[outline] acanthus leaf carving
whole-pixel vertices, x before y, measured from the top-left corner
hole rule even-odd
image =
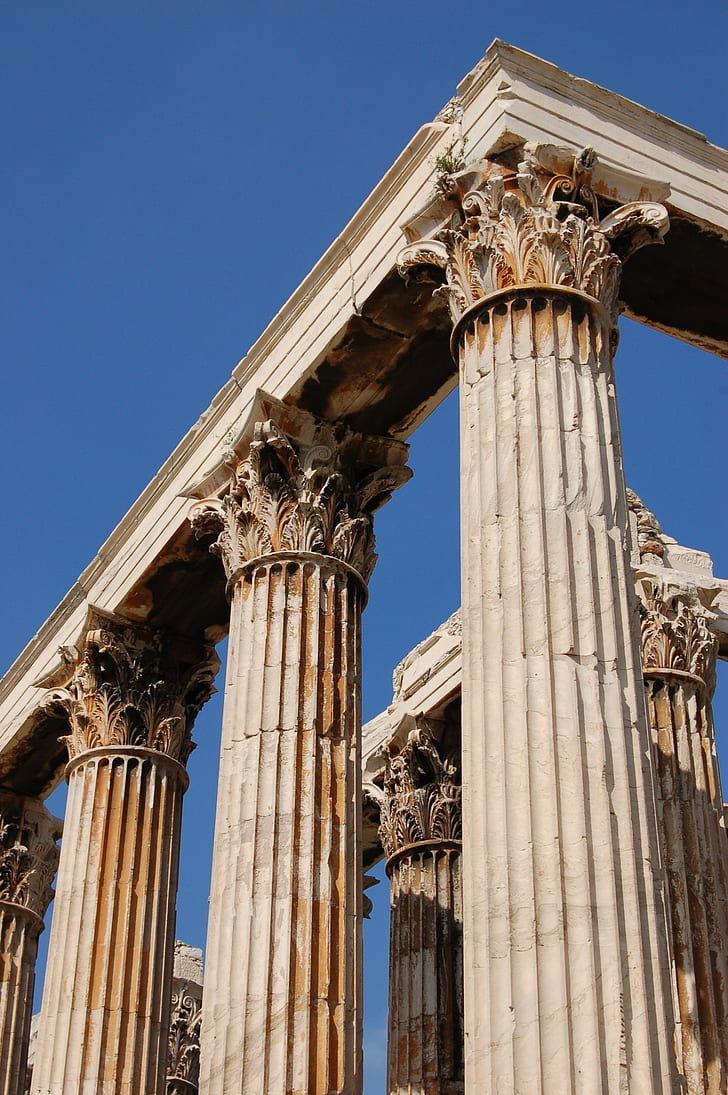
[[[437,291],[446,294],[454,323],[477,302],[499,291],[513,287],[564,287],[580,291],[599,301],[615,322],[621,265],[637,248],[662,239],[669,225],[665,207],[653,202],[630,202],[600,219],[590,176],[597,159],[591,148],[574,155],[572,176],[548,174],[527,151],[517,170],[500,174],[493,163],[472,164],[450,178],[446,193],[453,208],[448,222],[442,225],[432,238],[419,240],[402,249],[397,264],[403,277],[419,267],[439,267],[445,274],[445,284]],[[475,176],[478,184],[471,188]]]
[[[637,589],[639,593],[642,646],[642,664],[644,675],[663,676],[679,675],[690,678],[711,697],[715,689],[718,640],[709,627],[711,618],[700,604],[697,595],[688,588],[683,589],[671,581],[668,570],[663,581],[649,573],[638,573]]]
[[[178,983],[172,993],[171,1002],[172,1007],[169,1034],[169,1054],[167,1072],[167,1090],[173,1089],[173,1080],[187,1081],[182,1090],[189,1088],[196,1091],[199,1077],[200,1029],[202,1015],[201,1000],[196,986],[191,987],[184,983]]]
[[[228,577],[236,574],[249,560],[275,553],[311,553],[328,555],[349,565],[367,582],[376,561],[372,514],[400,486],[412,476],[404,463],[408,447],[392,438],[368,438],[307,416],[307,437],[300,441],[289,435],[271,418],[256,422],[246,457],[233,462],[228,491],[220,498],[205,499],[193,505],[190,518],[196,537],[216,536],[209,550],[221,557]]]
[[[195,645],[193,660],[187,661],[172,655],[166,647],[168,637],[131,621],[111,617],[93,609],[89,613],[85,638],[78,649],[61,651],[68,670],[66,681],[49,689],[41,706],[46,712],[67,717],[70,731],[64,738],[71,760],[90,749],[133,746],[147,748],[164,754],[185,765],[194,746],[191,736],[193,722],[202,706],[214,691],[213,681],[220,661],[212,645]]]
[[[27,908],[42,921],[53,894],[52,884],[59,858],[58,840],[62,830],[62,822],[51,815],[41,803],[3,791],[0,795],[0,900]]]
[[[427,720],[420,720],[420,724],[409,733],[405,745],[398,751],[389,753],[385,767],[383,791],[379,797],[380,817],[380,834],[385,853],[389,857],[411,845],[427,842],[460,841],[462,836],[460,770],[458,749],[442,747],[428,727]]]

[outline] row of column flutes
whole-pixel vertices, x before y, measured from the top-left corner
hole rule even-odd
[[[689,1093],[720,1092],[724,1084],[726,1052],[725,956],[727,871],[723,809],[710,709],[710,664],[698,675],[653,663],[648,666],[646,682],[657,769],[663,857],[666,866],[675,961],[675,987],[681,1021],[679,1050]],[[462,890],[460,843],[450,840],[458,822],[438,841],[423,838],[433,834],[416,831],[411,844],[391,845],[389,869],[392,888],[388,1087],[390,1091],[439,1093],[462,1081]],[[25,895],[18,889],[14,901],[0,900],[0,922],[4,973],[0,998],[0,1022],[3,1095],[22,1090],[29,1023],[37,939],[57,855],[55,840],[60,826],[38,802],[25,807],[25,825],[32,821],[35,828],[21,845],[23,799],[6,794],[3,805],[7,828],[15,810],[16,830],[6,846],[15,850],[18,882],[26,871],[45,871],[45,895],[37,884],[38,912],[21,903]],[[138,808],[149,783],[151,756],[130,750],[114,759],[96,754],[74,768],[84,786],[85,813],[94,829],[94,803],[103,802],[101,832],[129,790],[130,766],[133,803],[126,805],[143,845],[149,835],[139,823]],[[413,806],[401,786],[389,786],[387,811],[393,833],[392,816]],[[418,785],[442,795],[431,775],[421,774]],[[295,580],[306,581],[295,563],[287,564]],[[191,1083],[179,1078],[169,1082],[190,1091]],[[657,614],[654,602],[642,607],[645,616]],[[92,916],[98,901],[98,892],[88,904]],[[84,870],[87,863],[74,856],[75,868]],[[164,814],[163,796],[151,796]],[[63,956],[75,969],[75,954]],[[279,581],[286,568],[274,569]],[[706,633],[706,646],[715,646]],[[87,1039],[73,1039],[80,1047]],[[459,776],[455,786],[459,802]]]
[[[691,1046],[676,1059],[672,1043],[674,1017],[650,747],[627,549],[628,520],[612,372],[613,316],[604,304],[577,288],[515,286],[484,297],[455,327],[461,374],[463,477],[463,797],[464,1080],[476,1093],[492,1087],[505,1095],[672,1094]],[[199,504],[196,529],[224,559],[233,604],[213,872],[200,1084],[205,1095],[357,1095],[361,1087],[360,992],[360,615],[374,558],[370,514],[401,481],[401,446],[389,439],[360,438],[304,416],[288,436],[267,412],[255,422],[248,456],[235,466],[226,495]],[[46,703],[69,720],[69,806],[32,1095],[156,1095],[164,1081],[180,813],[192,722],[211,685],[210,667],[200,676],[201,650],[93,609],[80,650],[65,655]],[[399,978],[412,992],[394,1000],[396,1058],[389,1061],[392,1090],[454,1091],[461,1082],[453,1030],[438,1029],[437,1063],[422,1043],[443,999],[460,1000],[455,969],[432,1005],[433,967],[459,920],[455,818],[460,809],[452,766],[420,735],[409,759],[389,757],[391,789],[410,835],[389,855],[397,901],[392,937]],[[583,247],[586,221],[569,215],[547,226],[546,243]],[[701,1046],[705,1093],[722,1095],[715,1035]],[[715,931],[691,958],[707,968]],[[582,274],[606,241],[580,255]],[[601,257],[591,275],[597,282],[612,269]],[[440,944],[422,949],[431,929]],[[675,724],[686,705],[670,705]],[[276,408],[287,423],[299,412]],[[541,205],[533,232],[546,222]]]
[[[146,749],[86,752],[69,770],[68,835],[76,834],[75,853],[64,860],[73,880],[62,879],[54,919],[66,945],[51,951],[45,1012],[55,1023],[64,1012],[69,1032],[65,1039],[85,1060],[119,1060],[118,1045],[138,1040],[124,1028],[167,1010],[160,992],[166,976],[146,985],[158,995],[139,1008],[140,973],[163,965],[166,955],[148,950],[156,935],[144,927],[148,942],[136,943],[132,891],[166,895],[167,907],[157,905],[157,944],[167,946],[176,844],[185,774],[177,762]],[[642,574],[643,658],[657,777],[661,846],[667,876],[681,1067],[690,1095],[711,1095],[725,1088],[728,876],[722,800],[710,706],[716,643],[707,630],[705,614],[658,590],[655,570],[648,590]],[[392,884],[389,1091],[440,1093],[462,1083],[462,892],[459,769],[443,770],[449,753],[429,732],[437,723],[427,719],[389,763],[381,824]],[[281,731],[284,691],[279,683],[276,708],[263,701],[264,691],[241,690],[263,724],[259,735],[251,734],[259,772],[256,809],[240,813],[258,818],[250,841],[231,829],[225,868],[215,874],[231,883],[216,923],[228,923],[239,903],[240,867],[234,864],[250,845],[275,847],[283,857],[298,848],[297,863],[262,856],[264,880],[258,891],[262,906],[251,914],[270,941],[259,968],[266,980],[258,993],[247,986],[246,1016],[264,999],[268,1017],[255,1036],[289,1046],[291,1029],[309,1030],[309,1039],[295,1040],[307,1062],[313,1046],[326,1045],[338,1019],[328,1004],[321,1029],[306,1010],[295,1018],[297,970],[314,983],[307,1005],[319,1014],[324,987],[336,981],[330,962],[345,951],[358,891],[353,845],[346,856],[353,907],[330,937],[331,951],[313,962],[311,945],[321,954],[320,922],[333,895],[324,893],[316,914],[308,916],[294,898],[314,871],[313,818],[326,814],[337,742],[325,739],[319,752],[311,734]],[[3,964],[0,1018],[3,1095],[22,1090],[37,942],[55,868],[60,823],[39,803],[5,792],[2,802],[6,881],[0,906]],[[328,668],[337,664],[331,644],[352,636],[347,571],[291,558],[251,572],[231,651],[232,679],[264,679],[254,659],[236,665],[235,651],[249,648],[243,633],[262,608],[273,625],[261,648],[261,664],[275,665],[280,678],[305,649]],[[301,701],[314,724],[321,709],[334,711],[333,677],[315,670],[318,689]],[[335,622],[319,642],[297,616],[315,602],[331,609]],[[281,766],[302,786],[283,795],[288,811],[260,796],[261,785],[281,791]],[[353,804],[354,763],[345,745],[340,785]],[[273,818],[280,829],[300,832],[294,839],[266,838],[263,826]],[[248,1070],[274,1053],[269,1041],[247,1053]],[[223,771],[232,801],[240,756],[232,756]],[[166,1053],[164,1025],[157,1019],[153,1039],[158,1048],[157,1072]],[[47,1038],[40,1037],[35,1078],[48,1069]],[[292,883],[278,894],[284,911],[267,899],[281,875]],[[289,971],[276,996],[271,982],[276,968]],[[118,956],[126,954],[127,983],[113,969]],[[288,928],[307,923],[309,948]],[[236,713],[228,726],[252,725],[248,712]],[[356,666],[356,640],[339,667]],[[95,951],[96,966],[76,960],[85,949]],[[124,998],[135,1001],[142,1018],[124,1010]],[[75,986],[70,1001],[63,1001],[63,984]],[[117,954],[108,948],[114,919]],[[326,817],[333,827],[346,805]],[[96,1009],[80,1006],[85,998],[98,1000]],[[78,1066],[66,1051],[63,1068]],[[121,1083],[116,1066],[107,1082]],[[35,880],[31,891],[22,884],[27,875]],[[221,968],[230,968],[231,954],[224,954]],[[190,1088],[190,1082],[176,1077],[176,1086]],[[277,1031],[269,1016],[282,1015]],[[229,825],[231,802],[222,805]],[[656,657],[656,632],[664,645]],[[16,888],[9,890],[12,861]],[[247,866],[259,874],[261,859]],[[221,1016],[210,1029],[225,1028]],[[90,930],[100,942],[89,947]]]
[[[125,1095],[162,1090],[166,1073],[182,796],[188,777],[179,762],[150,750],[130,747],[121,751],[94,750],[81,756],[69,772],[69,792],[64,841],[31,1089],[48,1095],[109,1090]]]
[[[361,910],[359,688],[361,583],[335,560],[288,557],[246,571],[234,586],[228,656],[228,693],[224,716],[205,986],[205,1016],[201,1046],[201,1089],[213,1095],[254,1090],[260,1094],[356,1091],[361,1072],[360,1019]]]

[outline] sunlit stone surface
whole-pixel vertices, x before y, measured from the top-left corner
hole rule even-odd
[[[362,866],[388,854],[394,904],[389,1086],[392,1092],[459,1092],[464,1079],[469,1094],[526,1095],[726,1095],[725,827],[710,711],[714,658],[728,655],[728,589],[665,537],[643,506],[628,514],[612,371],[617,311],[727,357],[728,155],[702,135],[497,41],[436,118],[424,125],[310,275],[284,306],[0,684],[0,784],[2,800],[24,804],[1,836],[0,1079],[9,1095],[21,1091],[35,945],[51,890],[57,833],[18,823],[68,772],[69,796],[31,1091],[36,1095],[178,1095],[357,1095],[361,1084],[360,1025]],[[391,711],[360,732],[360,619],[373,562],[372,512],[404,481],[405,440],[459,381],[462,425],[462,610],[399,666]],[[213,644],[230,634],[204,1006],[178,1000],[170,1027],[177,855],[191,725],[215,675]],[[430,797],[454,808],[462,798],[462,844],[427,822],[421,842],[386,828],[399,809]],[[26,855],[37,856],[45,903],[31,909],[11,873]],[[461,725],[462,762],[455,781],[450,746],[435,725]],[[361,761],[369,793],[362,811]]]
[[[216,536],[211,548],[223,558],[232,604],[208,936],[206,985],[201,1042],[201,1089],[213,1095],[330,1092],[354,1095],[361,1089],[361,835],[360,618],[375,557],[371,513],[411,474],[403,465],[407,447],[394,441],[335,431],[312,418],[266,401],[254,423],[246,456],[236,464],[226,494],[196,504],[192,520],[198,537]]]
[[[188,782],[184,765],[192,748],[191,731],[195,715],[209,696],[219,661],[211,648],[196,648],[122,619],[91,611],[80,646],[66,650],[44,706],[68,719],[68,800],[31,1090],[34,1095],[62,1095],[108,1091],[131,1095],[162,1090],[166,1069],[182,798]]]

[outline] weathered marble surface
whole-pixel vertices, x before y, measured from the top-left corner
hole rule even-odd
[[[188,781],[184,765],[192,748],[191,733],[195,716],[210,694],[219,661],[211,647],[195,647],[126,620],[91,610],[82,640],[62,654],[61,663],[48,683],[45,705],[67,719],[68,797],[31,1091],[35,1095],[64,1095],[108,1091],[123,1095],[162,1091],[166,1069],[182,800]]]
[[[247,447],[235,462],[227,492],[195,505],[191,515],[197,535],[215,537],[210,548],[223,559],[232,604],[209,918],[204,1016],[201,1040],[201,1089],[208,1095],[311,1095],[315,1092],[354,1095],[361,1090],[361,805],[360,624],[367,582],[375,561],[372,513],[411,474],[403,465],[407,447],[391,439],[366,437],[339,430],[264,398],[262,411],[253,417]]]

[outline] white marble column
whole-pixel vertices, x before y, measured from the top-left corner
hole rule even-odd
[[[709,578],[681,572],[662,565],[664,548],[658,523],[633,494],[632,507],[637,515],[640,564],[636,574],[642,625],[642,657],[656,768],[661,842],[668,883],[668,900],[673,948],[673,970],[678,1019],[677,1049],[688,1095],[725,1095],[728,1090],[728,865],[721,785],[715,742],[711,700],[715,685],[715,667],[718,643],[709,626],[715,616],[710,607],[719,587]]]
[[[407,447],[390,439],[361,438],[269,401],[223,498],[199,503],[192,516],[198,536],[213,532],[229,578],[231,618],[205,976],[200,1087],[202,1095],[355,1095],[361,1088],[360,617],[374,560],[371,512],[410,474],[402,465]],[[271,418],[286,422],[286,433]]]
[[[11,790],[0,789],[0,1095],[21,1095],[25,1090],[26,1074],[38,940],[44,926],[43,919],[53,894],[52,885],[58,861],[58,841],[62,828],[62,821],[52,816],[40,800],[19,795]]]
[[[463,962],[462,937],[461,800],[459,746],[446,724],[419,719],[420,726],[411,731],[404,746],[387,757],[380,807],[380,831],[391,887],[389,1012],[387,1090],[390,1095],[452,1095],[463,1090]]]
[[[627,550],[628,521],[612,363],[621,258],[666,230],[666,213],[660,206],[632,203],[599,220],[588,180],[593,153],[576,156],[572,177],[553,177],[530,155],[511,170],[484,161],[450,179],[448,220],[436,237],[411,246],[402,256],[402,272],[423,265],[443,267],[455,327],[452,348],[460,364],[461,432],[463,700],[463,833],[466,1090],[504,1095],[674,1095],[676,1087],[668,949],[634,588]]]
[[[90,610],[86,634],[78,649],[64,651],[66,667],[59,670],[45,704],[50,711],[66,713],[70,723],[67,808],[31,1092],[37,1095],[159,1095],[165,1091],[182,799],[188,780],[184,765],[192,748],[191,730],[195,715],[212,691],[212,681],[219,662],[212,649],[167,638],[127,621]]]

